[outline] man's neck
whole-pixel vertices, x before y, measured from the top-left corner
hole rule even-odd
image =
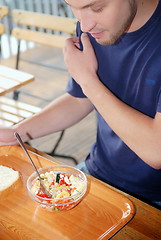
[[[143,26],[150,18],[153,14],[158,4],[159,0],[136,0],[137,4],[137,12],[135,17],[133,21],[133,22],[128,30],[128,32],[132,32],[137,30]]]

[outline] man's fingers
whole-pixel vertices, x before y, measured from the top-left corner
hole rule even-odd
[[[71,49],[69,50],[73,49],[74,51],[75,48],[80,49],[80,39],[77,37],[74,37],[66,39],[64,49],[63,47],[63,52],[65,52],[68,48],[68,50]]]
[[[92,46],[89,39],[88,35],[86,33],[82,33],[81,37],[81,41],[83,46],[83,49],[88,49],[92,47]]]

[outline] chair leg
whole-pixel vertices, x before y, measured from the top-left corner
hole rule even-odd
[[[18,40],[17,52],[16,59],[16,64],[15,68],[18,69],[19,69],[19,65],[20,55],[20,46],[21,42],[22,41]]]
[[[56,153],[56,149],[57,149],[64,135],[65,131],[66,130],[63,130],[60,135],[58,139],[56,144],[55,145],[54,149],[49,153],[48,154],[54,157],[58,157],[66,159],[70,159],[70,160],[74,161],[74,162],[77,166],[78,162],[74,157],[68,155],[58,154]]]
[[[18,100],[19,98],[20,91],[18,90],[14,90],[13,93],[13,98],[14,100]]]
[[[62,130],[56,144],[55,145],[55,146],[51,152],[51,155],[54,155],[56,150],[58,147],[64,135],[65,131],[64,129],[63,132]]]
[[[16,64],[15,68],[18,69],[19,69],[19,65],[20,55],[20,45],[21,41],[19,39],[18,41],[17,51],[16,60]],[[18,100],[19,98],[20,91],[18,90],[14,90],[13,93],[13,98],[14,100]]]

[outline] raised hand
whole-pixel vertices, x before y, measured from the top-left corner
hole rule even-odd
[[[90,84],[92,85],[94,80],[96,80],[98,64],[97,65],[97,60],[92,46],[90,42],[90,40],[87,34],[86,33],[82,33],[81,38],[81,42],[83,46],[83,50],[80,50],[79,38],[76,37],[67,39],[66,42],[64,49],[64,59],[67,67],[70,74],[80,86],[81,86],[83,90],[85,86]]]

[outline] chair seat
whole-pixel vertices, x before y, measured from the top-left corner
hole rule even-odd
[[[15,100],[5,97],[0,97],[0,124],[6,126],[11,126],[27,118],[40,111],[41,109],[41,108],[30,105],[19,101],[20,100]]]
[[[39,113],[37,112],[41,111],[41,108],[33,106],[32,105],[21,102],[19,100],[15,100],[5,97],[0,97],[0,125],[7,126],[11,126],[27,118],[28,118],[34,114]],[[76,164],[78,164],[77,160],[73,157],[71,156],[58,154],[56,153],[56,149],[58,148],[60,141],[61,141],[64,134],[64,131],[62,131],[53,150],[49,154],[52,156],[70,159]]]

